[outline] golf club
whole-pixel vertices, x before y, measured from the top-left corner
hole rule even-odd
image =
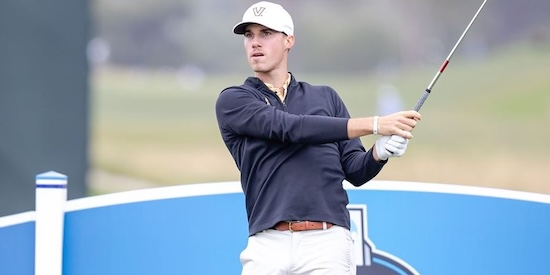
[[[422,106],[430,94],[433,87],[439,78],[448,65],[452,56],[463,39],[473,23],[483,8],[487,0],[484,0],[483,2],[473,17],[460,37],[457,42],[452,49],[448,56],[439,69],[434,77],[431,82],[425,90],[422,96],[418,101],[414,109],[415,111],[419,111]]]
[[[488,0],[484,0],[483,2],[477,11],[456,43],[443,63],[426,89],[414,108],[415,111],[419,111],[430,94],[433,87],[436,83],[439,78],[448,65],[454,53],[463,39],[473,23],[483,8],[487,1]],[[392,154],[395,152],[390,151],[385,149]]]

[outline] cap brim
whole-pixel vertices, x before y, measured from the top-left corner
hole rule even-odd
[[[233,32],[240,35],[244,34],[247,26],[253,22],[241,22],[237,24],[233,27]]]
[[[233,27],[233,31],[235,34],[242,35],[245,33],[246,29],[247,26],[251,24],[258,24],[266,27],[271,29],[275,31],[284,33],[287,35],[292,35],[294,34],[289,34],[285,32],[282,30],[278,30],[274,28],[267,26],[261,22],[256,22],[244,21],[246,22],[241,22],[237,24]]]

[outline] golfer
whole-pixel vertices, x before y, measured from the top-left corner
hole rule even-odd
[[[233,33],[243,35],[246,58],[255,75],[246,79],[243,85],[225,88],[216,101],[216,114],[222,137],[241,174],[240,178],[245,197],[249,229],[248,245],[240,254],[243,275],[281,274],[356,274],[351,236],[347,194],[342,185],[344,179],[356,186],[366,183],[378,174],[389,158],[403,155],[412,136],[411,131],[421,117],[417,111],[403,111],[380,117],[351,118],[342,100],[334,90],[327,86],[318,86],[299,81],[287,68],[289,53],[295,43],[293,20],[288,12],[280,5],[265,1],[254,4],[245,11],[242,21],[234,26]],[[367,152],[361,143],[359,137],[371,134],[381,135]]]

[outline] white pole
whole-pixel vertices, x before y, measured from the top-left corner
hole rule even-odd
[[[36,176],[36,211],[35,234],[35,275],[62,275],[63,248],[64,209],[67,198],[67,176],[53,171],[50,171]]]

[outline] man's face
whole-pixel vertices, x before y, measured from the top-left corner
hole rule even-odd
[[[292,46],[294,41],[292,36],[287,36],[283,33],[275,31],[264,26],[255,24],[248,25],[244,34],[244,44],[249,64],[254,72],[261,73],[266,73],[282,67],[280,66],[286,66],[286,60],[288,51]]]

